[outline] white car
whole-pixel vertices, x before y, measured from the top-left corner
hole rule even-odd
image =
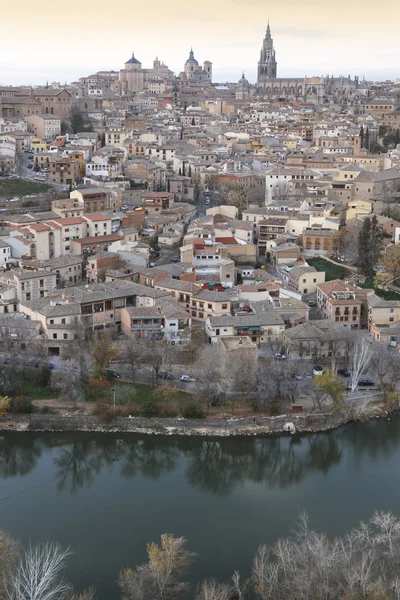
[[[180,381],[183,382],[193,382],[196,380],[188,375],[183,375],[180,377]]]
[[[323,373],[324,372],[322,367],[317,365],[313,367],[313,372],[314,376],[321,376]]]

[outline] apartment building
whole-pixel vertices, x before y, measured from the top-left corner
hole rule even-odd
[[[41,298],[45,298],[56,289],[56,274],[46,271],[26,271],[18,269],[3,272],[0,276],[0,282],[10,286],[15,287],[17,298],[20,303],[29,302],[36,302]]]
[[[203,289],[192,295],[190,307],[190,316],[194,319],[206,321],[209,316],[215,316],[230,315],[231,311],[231,295],[227,292],[215,292],[207,289]]]
[[[80,179],[80,164],[79,160],[66,158],[57,158],[55,159],[49,159],[49,166],[50,170],[49,177],[49,181],[53,183],[66,186],[74,184]]]
[[[247,336],[257,345],[274,342],[282,340],[282,335],[285,327],[284,322],[279,314],[273,310],[267,310],[259,313],[244,315],[209,316],[206,321],[205,330],[209,342],[214,344],[218,342],[218,338],[233,336]]]
[[[28,125],[28,131],[32,133],[37,137],[43,140],[51,141],[55,139],[55,137],[61,133],[61,119],[50,114],[44,115],[29,115],[25,118]]]
[[[275,240],[279,235],[285,235],[288,218],[278,217],[269,217],[259,222],[258,225],[259,235],[258,233],[257,252],[259,256],[266,256],[269,252],[271,248],[271,241]]]
[[[304,250],[309,251],[320,254],[328,254],[331,252],[335,231],[331,229],[325,228],[310,228],[308,227],[303,230],[302,237],[302,243]]]
[[[362,298],[366,298],[367,290],[361,290],[340,280],[334,280],[329,282],[323,283],[317,285],[317,306],[322,312],[325,318],[335,322],[338,325],[355,329],[360,328],[363,323],[362,318],[364,311],[364,317],[366,317],[365,311],[362,310],[363,306]]]

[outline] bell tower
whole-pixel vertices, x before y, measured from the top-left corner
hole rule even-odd
[[[275,79],[277,76],[277,64],[275,55],[275,51],[271,34],[270,25],[268,20],[268,23],[266,33],[263,42],[262,48],[260,54],[260,59],[258,65],[258,73],[257,82],[259,83],[265,80]]]

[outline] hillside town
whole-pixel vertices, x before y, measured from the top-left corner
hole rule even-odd
[[[279,78],[273,37],[269,23],[261,46],[257,83],[250,84],[244,73],[237,83],[214,83],[211,60],[197,61],[193,47],[178,76],[156,57],[151,68],[144,67],[134,52],[118,70],[93,73],[67,85],[55,82],[39,87],[0,87],[0,321],[3,363],[34,360],[28,354],[38,341],[51,370],[71,362],[71,348],[89,336],[107,334],[120,349],[118,358],[102,366],[117,379],[127,362],[127,343],[146,344],[159,359],[151,380],[175,378],[184,389],[205,393],[200,364],[233,365],[231,393],[279,396],[279,391],[258,390],[255,374],[274,361],[286,378],[295,380],[298,391],[287,392],[295,406],[309,379],[329,371],[352,393],[362,386],[378,388],[379,372],[374,381],[350,368],[358,344],[396,355],[400,334],[400,81],[371,82],[356,75]],[[188,358],[195,345],[197,362]],[[167,361],[167,347],[175,350]],[[393,383],[387,393],[397,393]]]

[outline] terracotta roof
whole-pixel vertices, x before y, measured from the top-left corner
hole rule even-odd
[[[234,237],[219,237],[215,238],[216,243],[217,242],[226,245],[237,245],[238,243]]]
[[[175,195],[171,192],[151,192],[142,196],[143,198],[148,199],[164,198],[168,197],[169,198],[173,198],[174,196]]]
[[[29,229],[39,232],[44,231],[48,231],[49,229],[46,225],[42,224],[33,224],[29,226]]]
[[[111,221],[111,217],[103,214],[94,213],[96,214],[89,214],[84,216],[84,218],[93,221]]]
[[[81,217],[64,217],[66,218],[55,219],[51,221],[51,222],[61,226],[68,225],[76,225],[80,224],[85,223],[85,220]]]
[[[72,241],[82,245],[89,245],[91,244],[95,245],[99,245],[106,242],[111,242],[121,240],[121,236],[113,234],[109,235],[99,236],[92,236],[74,240]]]

